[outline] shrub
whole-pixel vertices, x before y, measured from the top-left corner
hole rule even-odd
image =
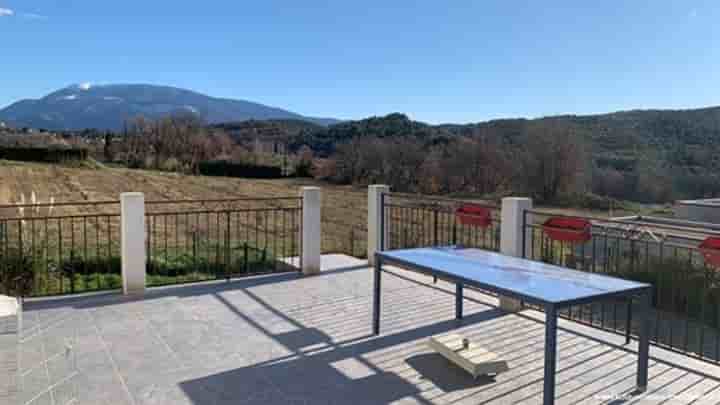
[[[234,163],[226,161],[204,161],[199,164],[199,170],[200,174],[208,176],[224,176],[233,177],[256,178],[283,178],[282,167],[255,165],[243,163]]]
[[[15,251],[9,250],[4,256],[0,257],[0,287],[3,293],[15,297],[24,297],[30,295],[32,291],[35,277],[34,264],[33,260],[30,256],[23,254],[19,251]]]
[[[22,161],[46,162],[53,163],[59,163],[69,161],[85,161],[88,157],[88,153],[87,149],[67,148],[61,148],[21,147],[0,147],[0,159]]]

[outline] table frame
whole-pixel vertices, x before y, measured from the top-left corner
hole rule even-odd
[[[646,286],[559,302],[549,302],[538,297],[518,293],[473,279],[458,276],[421,265],[386,255],[382,252],[376,252],[374,266],[373,332],[377,336],[380,332],[381,304],[381,276],[383,264],[391,264],[402,269],[435,277],[455,284],[455,318],[459,320],[463,318],[463,289],[466,285],[542,306],[546,313],[545,340],[545,351],[543,405],[554,405],[555,393],[555,379],[557,360],[557,318],[559,310],[575,305],[580,305],[614,298],[639,299],[639,318],[640,326],[638,336],[637,392],[643,392],[647,390],[649,350],[650,308],[652,296],[652,286]],[[632,308],[629,304],[629,313]]]

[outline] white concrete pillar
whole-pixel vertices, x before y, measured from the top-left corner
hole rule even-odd
[[[525,257],[531,258],[530,243],[531,232],[527,232],[527,237],[524,227],[524,220],[529,224],[533,223],[530,213],[525,217],[524,211],[532,209],[532,199],[528,198],[514,197],[509,197],[502,200],[501,219],[501,237],[500,250],[502,254],[517,257],[523,257],[523,238],[526,237],[525,250],[526,254]],[[500,296],[500,307],[505,310],[512,312],[519,311],[522,307],[520,300],[502,296]]]
[[[123,287],[123,294],[140,294],[144,292],[146,283],[146,256],[145,213],[144,194],[137,192],[132,192],[128,193],[121,193],[120,197],[121,203],[121,260]]]
[[[321,226],[321,189],[318,187],[301,187],[302,202],[302,252],[302,271],[304,275],[318,274],[321,269],[321,243],[322,239]]]
[[[512,197],[502,199],[501,222],[501,237],[500,250],[503,254],[516,257],[523,257],[523,238],[524,234],[523,223],[524,211],[533,209],[532,199],[528,198]],[[525,243],[526,257],[530,257],[530,243]],[[526,216],[527,224],[531,224],[532,219],[530,214]],[[529,231],[526,237],[530,237]]]
[[[385,248],[388,244],[389,232],[389,226],[386,220],[383,225],[382,217],[383,213],[381,207],[381,195],[390,193],[390,187],[386,185],[370,185],[368,188],[368,210],[367,221],[368,219],[367,232],[368,237],[367,246],[367,257],[370,265],[374,265],[374,256],[376,252],[384,250],[381,244],[381,232],[384,232],[384,236]]]
[[[10,403],[20,403],[19,397],[20,379],[19,370],[21,350],[20,343],[20,337],[22,332],[21,317],[22,312],[21,307],[21,301],[19,298],[0,295],[0,399],[6,399]]]

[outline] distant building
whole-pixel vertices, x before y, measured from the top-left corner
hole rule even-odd
[[[576,259],[585,257],[591,264],[594,257],[596,266],[607,266],[612,267],[625,261],[639,260],[644,265],[650,265],[646,259],[671,258],[677,259],[678,252],[688,261],[688,252],[695,251],[692,256],[692,262],[697,265],[702,265],[702,255],[695,250],[703,240],[709,236],[720,233],[720,225],[686,220],[647,216],[628,216],[612,218],[606,221],[600,220],[591,220],[592,228],[591,237],[588,242],[573,244],[573,255]]]
[[[714,199],[686,200],[676,201],[673,210],[676,218],[699,222],[704,222],[716,224],[720,224],[720,199]]]

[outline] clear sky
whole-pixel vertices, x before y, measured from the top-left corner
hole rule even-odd
[[[720,104],[720,1],[611,0],[605,1],[437,1],[366,0],[360,1],[273,1],[211,0],[190,2],[174,0],[0,0],[0,107],[22,98],[35,98],[73,83],[150,83],[184,87],[214,96],[246,99],[284,108],[308,115],[353,119],[399,111],[426,122],[470,122],[502,117],[604,112],[635,108],[687,108]]]

